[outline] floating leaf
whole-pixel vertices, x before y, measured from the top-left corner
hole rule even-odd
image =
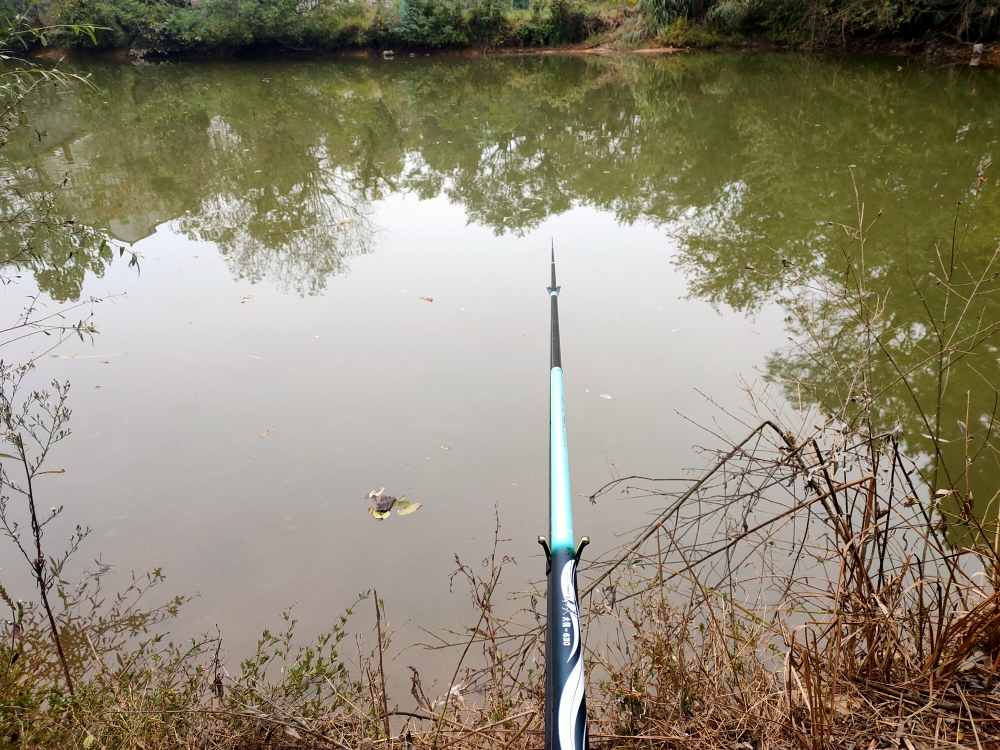
[[[82,743],[84,748],[88,748],[92,746],[95,740],[94,736],[88,733],[87,737],[86,737]]]
[[[240,298],[241,304],[245,303],[245,302],[253,299],[253,295],[244,295],[246,296],[241,295]]]
[[[420,503],[408,503],[406,506],[397,510],[397,515],[408,515],[414,512],[419,509],[423,505]]]
[[[450,450],[450,447],[445,445],[440,445],[440,448],[447,451]]]
[[[934,498],[942,498],[947,497],[953,494],[955,490],[949,489],[938,489],[934,494]]]
[[[35,476],[38,476],[48,474],[60,474],[65,473],[66,469],[59,469],[57,470],[51,470],[40,472]]]
[[[424,301],[433,302],[433,298],[425,297],[421,296],[419,299]]]
[[[370,499],[372,498],[376,498],[380,497],[383,493],[386,487],[381,487],[378,491],[374,490],[368,493],[367,497]]]
[[[387,518],[391,513],[391,509],[384,512],[380,512],[376,511],[373,507],[369,507],[368,511],[372,516],[378,520],[383,520]]]
[[[260,435],[258,436],[265,437],[276,431],[276,428],[270,428],[264,432],[259,434]]]

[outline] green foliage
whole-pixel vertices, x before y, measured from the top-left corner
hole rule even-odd
[[[679,17],[660,31],[657,35],[658,41],[667,47],[682,47],[693,46],[705,48],[717,47],[722,45],[735,43],[739,41],[734,35],[712,25],[697,24],[684,17]]]
[[[168,0],[53,0],[50,10],[62,23],[97,26],[97,47],[161,51],[248,49],[276,47],[295,50],[326,50],[366,46],[382,48],[437,49],[474,46],[481,47],[526,46],[580,42],[604,26],[597,11],[579,0],[553,0],[550,7],[544,2],[535,2],[530,17],[516,11],[528,9],[530,0],[409,0],[393,5],[372,5],[362,0],[331,2],[308,0],[202,0],[195,2]],[[90,47],[91,41],[63,33],[58,41],[65,46]]]
[[[36,612],[29,612],[24,622],[25,635],[12,641],[10,625],[0,640],[0,662],[8,666],[0,675],[0,737],[18,739],[27,747],[178,747],[169,739],[223,737],[239,741],[239,746],[262,747],[276,728],[293,727],[286,735],[308,734],[322,737],[312,725],[363,735],[370,722],[358,722],[340,712],[343,707],[368,709],[362,717],[375,715],[368,684],[350,676],[335,647],[345,636],[346,618],[305,646],[293,640],[295,622],[287,611],[281,615],[286,625],[279,635],[264,630],[256,651],[232,675],[225,669],[220,637],[205,636],[178,643],[167,642],[163,635],[149,636],[134,644],[100,642],[92,620],[86,623],[92,646],[81,636],[81,660],[73,663],[80,676],[75,696],[67,697],[53,681],[49,662],[51,649],[40,634],[44,631]],[[70,711],[76,720],[66,720]],[[22,646],[26,635],[32,639]]]
[[[366,43],[363,3],[359,2],[324,3],[309,4],[296,0],[205,0],[196,4],[174,3],[169,0],[54,0],[51,10],[62,22],[98,25],[98,46],[108,48],[130,47],[141,50],[172,51],[280,46],[291,48],[335,49]],[[84,41],[64,38],[60,42],[72,46],[89,46]]]
[[[582,41],[600,29],[601,24],[599,18],[589,11],[586,6],[576,0],[553,0],[549,24],[549,42],[558,44],[575,43]]]
[[[715,46],[721,43],[738,43],[752,37],[802,44],[826,44],[846,40],[851,37],[916,38],[930,34],[940,34],[952,44],[957,40],[981,41],[996,38],[1000,29],[1000,0],[809,0],[638,0],[639,21],[626,35],[627,41],[634,43],[653,38],[665,44],[701,46]]]
[[[852,36],[872,36],[914,38],[933,33],[941,33],[953,38],[974,40],[995,38],[1000,28],[1000,2],[995,0],[864,0],[850,3],[846,0],[720,0],[708,9],[705,18],[708,26],[724,32],[766,36],[773,39],[793,42],[824,43],[834,38],[843,39]]]
[[[136,0],[123,0],[88,2],[88,0],[56,0],[49,9],[62,23],[73,24],[89,24],[97,27],[97,47],[125,47],[129,45],[130,40],[139,36],[152,25],[162,20],[158,6],[145,4]],[[82,45],[82,41],[76,41],[63,37],[58,40],[68,46]]]
[[[95,27],[96,46],[167,52],[273,48],[297,50],[329,50],[358,47],[430,49],[575,44],[608,27],[622,27],[624,41],[633,44],[655,40],[662,44],[710,47],[758,38],[805,44],[822,44],[857,36],[913,38],[935,33],[953,40],[988,40],[1000,34],[1000,0],[638,0],[635,6],[617,5],[607,21],[597,0],[355,0],[53,0],[46,12],[66,29],[54,31],[54,41],[66,47],[90,47],[95,44],[78,30],[81,26]],[[25,0],[0,0],[0,17],[8,19],[30,12]]]
[[[692,14],[691,3],[686,0],[639,0],[639,7],[647,21],[655,28],[661,28],[669,25],[679,18],[690,18]]]
[[[469,19],[463,9],[461,3],[454,0],[409,0],[394,22],[382,23],[377,24],[374,29],[374,39],[382,46],[390,47],[395,46],[426,48],[441,48],[470,45],[470,33]]]
[[[280,615],[285,624],[284,632],[276,635],[265,629],[258,642],[255,654],[241,662],[241,676],[229,689],[231,698],[244,705],[256,706],[280,703],[297,706],[299,717],[318,718],[328,709],[336,709],[346,704],[344,695],[353,695],[348,670],[338,655],[337,646],[348,634],[344,627],[353,609],[349,609],[329,631],[319,635],[314,643],[304,646],[295,644],[294,633],[297,622],[288,609]]]

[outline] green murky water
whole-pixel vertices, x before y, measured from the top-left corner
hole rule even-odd
[[[74,435],[53,460],[68,473],[47,480],[43,504],[67,504],[66,522],[94,526],[86,548],[124,582],[129,571],[163,566],[175,591],[202,595],[182,609],[174,633],[223,629],[237,651],[294,601],[305,631],[322,628],[362,590],[376,587],[396,622],[453,625],[466,613],[466,596],[447,590],[455,552],[472,561],[487,554],[497,513],[522,583],[542,574],[534,538],[545,531],[547,480],[548,246],[554,238],[559,264],[573,493],[587,496],[616,472],[675,476],[707,460],[693,446],[718,447],[717,431],[743,437],[744,380],[798,410],[794,392],[763,381],[762,369],[823,383],[826,365],[787,347],[788,311],[776,302],[782,258],[832,280],[844,271],[845,231],[829,222],[857,223],[853,173],[869,220],[882,210],[865,246],[867,268],[918,370],[930,339],[917,292],[934,286],[935,243],[949,244],[957,200],[968,201],[981,163],[1000,153],[1000,77],[996,71],[935,66],[901,58],[811,57],[788,54],[699,54],[665,57],[397,58],[393,60],[262,63],[76,64],[95,86],[47,93],[32,105],[31,124],[0,153],[6,176],[24,196],[67,180],[53,198],[56,214],[105,231],[140,254],[141,274],[103,252],[44,237],[33,276],[51,307],[96,294],[121,295],[97,308],[95,343],[70,343],[39,366],[43,377],[69,377],[74,385]],[[941,435],[959,443],[958,418],[985,440],[1000,370],[995,345],[988,343],[952,375],[944,403]],[[655,507],[648,499],[590,505],[581,499],[575,525],[605,551]],[[996,247],[1000,229],[999,166],[993,168],[964,259],[980,266]],[[367,513],[366,492],[381,487],[423,505],[419,513],[377,524]],[[927,428],[906,396],[893,401],[910,454],[928,456]],[[981,466],[971,479],[980,498],[997,492],[997,466]],[[15,315],[33,281],[4,290],[3,313]],[[916,377],[917,399],[933,400],[936,379]],[[976,313],[986,322],[1000,315],[995,301]],[[420,638],[412,623],[401,639]]]

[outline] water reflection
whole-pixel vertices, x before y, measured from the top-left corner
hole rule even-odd
[[[551,216],[584,204],[610,212],[622,223],[651,222],[682,241],[675,263],[687,275],[690,295],[753,314],[781,289],[783,260],[833,282],[845,272],[845,233],[833,223],[854,218],[855,180],[871,215],[884,212],[871,234],[866,264],[874,292],[884,296],[905,368],[920,370],[930,344],[921,297],[933,294],[936,243],[948,242],[955,201],[969,198],[979,164],[995,150],[1000,119],[1000,77],[989,71],[933,67],[898,59],[721,54],[668,57],[435,59],[248,64],[87,65],[98,88],[48,94],[37,103],[39,139],[28,133],[4,147],[4,170],[25,196],[69,177],[68,187],[54,195],[55,211],[134,243],[171,219],[189,237],[216,242],[236,278],[272,281],[297,294],[316,295],[355,255],[370,251],[378,230],[372,220],[374,203],[397,192],[446,197],[463,208],[468,219],[498,234],[527,232]],[[942,438],[953,439],[957,420],[987,426],[995,398],[989,385],[1000,381],[994,340],[977,349],[975,366],[954,368],[942,400]],[[99,274],[110,254],[53,240],[38,247],[38,282],[55,299],[73,298],[87,269]],[[937,378],[914,377],[916,392],[906,392],[890,369],[882,371],[887,420],[900,419],[909,453],[933,454],[917,404],[936,397]],[[994,195],[981,203],[967,262],[981,266],[996,247],[1000,206]],[[821,384],[830,373],[807,357],[779,352],[769,363],[776,375]],[[976,494],[989,499],[999,486],[996,471],[975,477]],[[845,351],[860,343],[846,323],[836,341]],[[1000,316],[995,300],[979,313],[986,321]]]

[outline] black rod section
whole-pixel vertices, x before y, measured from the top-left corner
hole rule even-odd
[[[561,367],[561,356],[559,326],[558,311],[558,295],[560,288],[557,284],[556,277],[556,269],[554,257],[554,240],[553,242],[551,264],[551,285],[548,289],[551,300],[551,343],[550,368]]]

